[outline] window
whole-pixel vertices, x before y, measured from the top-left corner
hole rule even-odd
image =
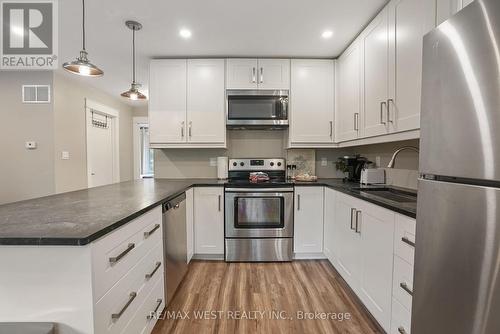
[[[149,126],[143,124],[139,126],[140,138],[140,178],[150,178],[154,176],[154,151],[150,148],[149,139]]]

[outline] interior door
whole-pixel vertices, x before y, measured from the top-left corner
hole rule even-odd
[[[93,113],[93,117],[87,117],[87,149],[88,187],[93,187],[105,185],[113,183],[114,177],[113,179],[114,164],[113,160],[114,150],[113,122],[108,116],[108,120],[103,114]],[[93,120],[102,123],[102,124],[107,123],[108,127],[100,126],[93,125]]]
[[[370,24],[362,34],[364,53],[363,61],[364,63],[364,90],[363,94],[364,98],[364,137],[376,136],[386,134],[388,130],[387,108],[388,88],[388,49],[389,45],[388,36],[388,11],[386,6]]]
[[[397,0],[392,2],[389,7],[390,44],[389,71],[389,98],[387,106],[388,110],[389,126],[391,131],[404,131],[420,128],[421,94],[422,88],[422,64],[423,36],[435,27],[435,0]]]
[[[412,309],[412,334],[445,333],[461,334],[500,333],[500,289],[499,266],[500,232],[500,188],[495,188],[425,180],[420,180],[419,186],[416,234],[416,249],[413,304]]]
[[[338,142],[352,140],[357,138],[359,134],[359,128],[361,113],[361,97],[360,93],[361,83],[362,51],[362,44],[356,41],[343,54],[339,59],[337,63],[337,67],[338,71],[337,75],[338,79],[337,92],[337,102],[338,107],[336,111],[336,137]]]
[[[290,89],[290,59],[258,59],[258,85],[259,89],[263,89],[286,90]]]
[[[331,60],[306,60],[292,59],[291,64],[291,85],[290,108],[290,141],[293,143],[333,143],[334,94],[334,62]]]
[[[227,59],[227,78],[226,82],[227,89],[258,89],[258,68],[257,59],[245,59]]]
[[[187,123],[187,131],[188,141],[194,143],[225,143],[225,104],[224,85],[225,63],[224,59],[189,59],[187,65]]]
[[[152,60],[150,66],[150,82],[149,105],[149,113],[150,141],[152,144],[159,143],[177,143],[186,142],[186,82],[187,64],[185,59],[165,59],[161,60]]]

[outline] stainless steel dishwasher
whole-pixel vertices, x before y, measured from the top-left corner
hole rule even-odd
[[[168,306],[179,285],[187,271],[187,239],[186,216],[186,195],[184,193],[163,204],[163,234],[164,250],[165,276],[165,297]]]

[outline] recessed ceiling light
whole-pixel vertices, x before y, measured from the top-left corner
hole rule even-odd
[[[192,35],[191,31],[187,29],[181,29],[179,33],[181,37],[185,38],[186,39],[190,38]]]
[[[327,30],[322,33],[322,37],[326,39],[331,38],[333,36],[333,32],[331,30]]]

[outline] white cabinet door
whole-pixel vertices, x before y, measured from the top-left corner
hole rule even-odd
[[[159,143],[177,143],[186,141],[186,98],[187,94],[186,89],[186,60],[152,60],[150,64],[149,121],[150,141],[152,144]]]
[[[187,130],[188,142],[193,143],[225,143],[225,107],[224,84],[225,63],[224,59],[190,59],[187,63]]]
[[[436,5],[437,12],[437,25],[441,24],[462,9],[473,2],[475,0],[437,0],[437,7]]]
[[[423,36],[435,27],[435,0],[393,0],[388,7],[389,13],[390,38],[389,67],[389,98],[387,102],[389,126],[391,131],[406,131],[420,128],[420,111],[422,76],[422,64]]]
[[[190,262],[194,254],[194,192],[193,188],[186,190],[186,219],[187,241],[187,263]]]
[[[227,72],[226,89],[257,89],[258,85],[258,68],[257,59],[227,59]]]
[[[219,255],[224,254],[224,198],[223,187],[198,187],[194,189],[194,228],[195,250],[195,254],[215,254]]]
[[[258,59],[258,89],[265,89],[286,90],[290,89],[290,59]]]
[[[337,83],[336,87],[337,91],[336,98],[338,107],[335,112],[336,118],[336,127],[335,136],[337,142],[352,140],[357,138],[359,134],[359,128],[361,113],[361,96],[360,92],[362,79],[361,75],[362,61],[362,43],[355,41],[342,55],[337,62]]]
[[[355,231],[355,219],[356,213],[360,208],[356,207],[357,201],[351,197],[337,192],[335,198],[335,230],[338,237],[335,239],[337,242],[337,255],[338,271],[354,291],[358,294],[359,282],[362,270],[361,237]]]
[[[361,212],[358,216],[356,233],[361,237],[362,269],[360,280],[359,296],[370,312],[382,326],[386,332],[390,332],[391,314],[392,276],[393,274],[393,248],[395,213],[382,208],[365,202],[361,202]]]
[[[364,125],[363,129],[364,137],[382,135],[388,132],[387,108],[388,90],[388,49],[389,45],[388,36],[388,11],[386,6],[380,13],[370,24],[362,34],[362,39],[364,51],[364,83],[363,87],[364,117]]]
[[[336,230],[335,226],[336,222],[335,217],[335,191],[329,188],[325,188],[324,191],[324,243],[323,247],[325,256],[328,258],[332,265],[337,266],[336,257],[336,239]]]
[[[294,233],[294,253],[323,253],[323,187],[295,187],[295,198]]]
[[[290,104],[290,143],[333,143],[334,94],[334,60],[309,60],[291,59],[291,81]]]

